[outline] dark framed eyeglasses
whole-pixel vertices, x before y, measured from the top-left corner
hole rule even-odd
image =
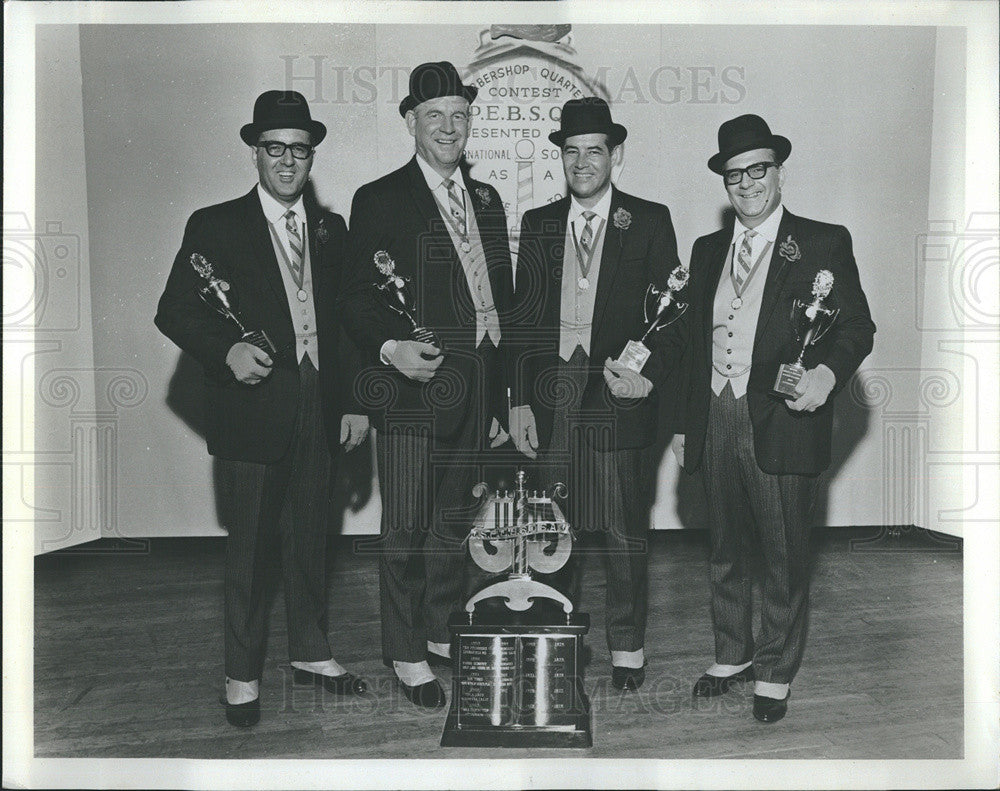
[[[741,183],[744,172],[754,180],[761,180],[765,175],[769,167],[778,167],[779,165],[774,162],[759,162],[751,165],[745,168],[736,168],[723,171],[723,176],[724,180],[727,185],[735,185]]]
[[[294,158],[302,160],[307,159],[313,154],[313,147],[308,144],[297,143],[287,144],[277,141],[261,141],[257,143],[257,148],[263,148],[270,157],[275,158],[279,158],[284,156],[286,150],[290,150]]]

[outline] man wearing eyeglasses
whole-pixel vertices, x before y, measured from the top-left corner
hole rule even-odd
[[[722,124],[718,133],[719,152],[709,159],[709,168],[721,177],[736,218],[725,228],[696,240],[690,257],[689,311],[673,332],[689,331],[688,388],[684,421],[686,433],[674,447],[689,473],[701,467],[708,497],[711,540],[710,575],[715,661],[693,687],[695,697],[712,697],[727,692],[734,683],[755,680],[753,714],[758,721],[775,722],[785,715],[792,681],[801,662],[805,642],[809,580],[809,527],[818,474],[829,465],[834,395],[842,389],[872,348],[874,329],[846,228],[792,215],[781,203],[790,141],[772,133],[764,119],[746,114]],[[794,362],[803,346],[790,315],[794,300],[812,302],[817,276],[833,279],[826,306],[840,309],[832,328],[805,352],[805,372],[790,399],[773,393],[780,364]],[[753,635],[751,562],[756,551],[762,556],[760,632]]]
[[[342,271],[346,227],[342,217],[324,210],[304,195],[316,147],[326,135],[326,126],[312,119],[304,97],[293,91],[267,91],[257,98],[252,121],[240,131],[258,173],[259,183],[244,197],[197,211],[191,216],[154,319],[161,331],[203,365],[206,437],[209,453],[214,456],[219,511],[228,534],[225,564],[225,633],[226,717],[231,724],[245,728],[258,722],[270,595],[277,577],[282,578],[288,625],[288,649],[296,684],[311,684],[337,695],[363,695],[367,685],[334,660],[327,634],[325,555],[332,457],[356,447],[367,436],[367,423],[350,396],[359,354],[339,329],[334,304]],[[199,292],[207,285],[206,265],[240,324],[267,337],[247,338],[234,320],[215,311]],[[204,257],[200,273],[191,263],[194,254]]]

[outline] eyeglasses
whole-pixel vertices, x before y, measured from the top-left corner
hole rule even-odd
[[[299,143],[287,144],[277,141],[261,141],[256,144],[258,148],[264,148],[268,155],[273,158],[279,158],[284,156],[286,150],[290,150],[294,158],[302,160],[307,159],[313,154],[313,146]]]
[[[774,162],[762,162],[755,163],[745,168],[736,168],[723,171],[723,176],[724,180],[727,185],[735,185],[741,183],[744,172],[754,180],[759,180],[765,177],[768,167],[778,167],[778,164]]]

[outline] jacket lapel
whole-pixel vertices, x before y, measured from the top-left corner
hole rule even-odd
[[[247,236],[256,254],[251,259],[250,264],[256,267],[270,287],[282,311],[290,320],[291,316],[287,296],[285,291],[267,222],[255,187],[244,199],[244,220],[247,231]]]
[[[544,290],[548,297],[543,318],[543,326],[560,328],[560,321],[562,278],[569,276],[564,265],[573,255],[572,247],[565,245],[568,226],[568,215],[571,203],[568,197],[553,204],[550,216],[541,218],[538,230],[544,247],[543,261],[548,267],[545,277],[551,277],[551,287]],[[551,235],[545,230],[551,227],[554,231]],[[554,275],[558,271],[563,271],[561,276]],[[558,349],[558,336],[556,342]]]
[[[785,210],[781,220],[770,260],[762,297],[761,307],[755,334],[755,345],[762,335],[763,330],[771,317],[789,269],[789,261],[779,254],[781,243],[790,235],[794,236],[795,217]]]
[[[714,303],[724,268],[727,262],[733,233],[733,222],[729,222],[725,228],[717,234],[708,253],[706,280],[704,286],[703,307],[703,326],[701,336],[707,348],[711,347],[714,318]]]
[[[326,276],[325,268],[327,263],[320,258],[325,249],[318,241],[318,225],[321,220],[321,215],[318,207],[310,200],[305,200],[307,244],[309,251],[313,298],[318,314],[322,306],[323,290],[320,286],[320,279]]]
[[[436,229],[444,223],[436,202],[429,188],[415,156],[406,165],[407,178],[413,195],[413,204],[417,207],[427,224],[428,229]]]
[[[501,279],[507,276],[509,270],[500,245],[493,241],[503,237],[506,227],[506,217],[491,207],[486,206],[478,193],[478,189],[486,189],[485,185],[466,177],[466,184],[470,187],[469,201],[471,210],[475,217],[486,262],[488,276],[495,301],[502,300],[512,288]]]
[[[617,210],[624,207],[621,193],[613,186],[608,219],[605,226],[599,274],[595,299],[592,335],[592,342],[599,332],[618,270],[626,233],[634,233],[636,229],[622,230],[615,226],[614,217]]]

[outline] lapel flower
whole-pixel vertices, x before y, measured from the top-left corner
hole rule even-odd
[[[319,244],[325,244],[329,239],[329,232],[325,224],[325,218],[320,218],[315,232],[316,238]]]
[[[793,263],[801,258],[801,253],[798,245],[796,241],[792,239],[790,234],[785,241],[780,243],[779,248],[779,252],[780,256],[786,259],[789,263]]]
[[[474,190],[485,208],[491,204],[492,197],[488,188],[484,187],[479,187]]]
[[[623,231],[628,229],[632,222],[632,215],[628,211],[621,207],[620,207],[614,212],[613,221],[615,227]]]

